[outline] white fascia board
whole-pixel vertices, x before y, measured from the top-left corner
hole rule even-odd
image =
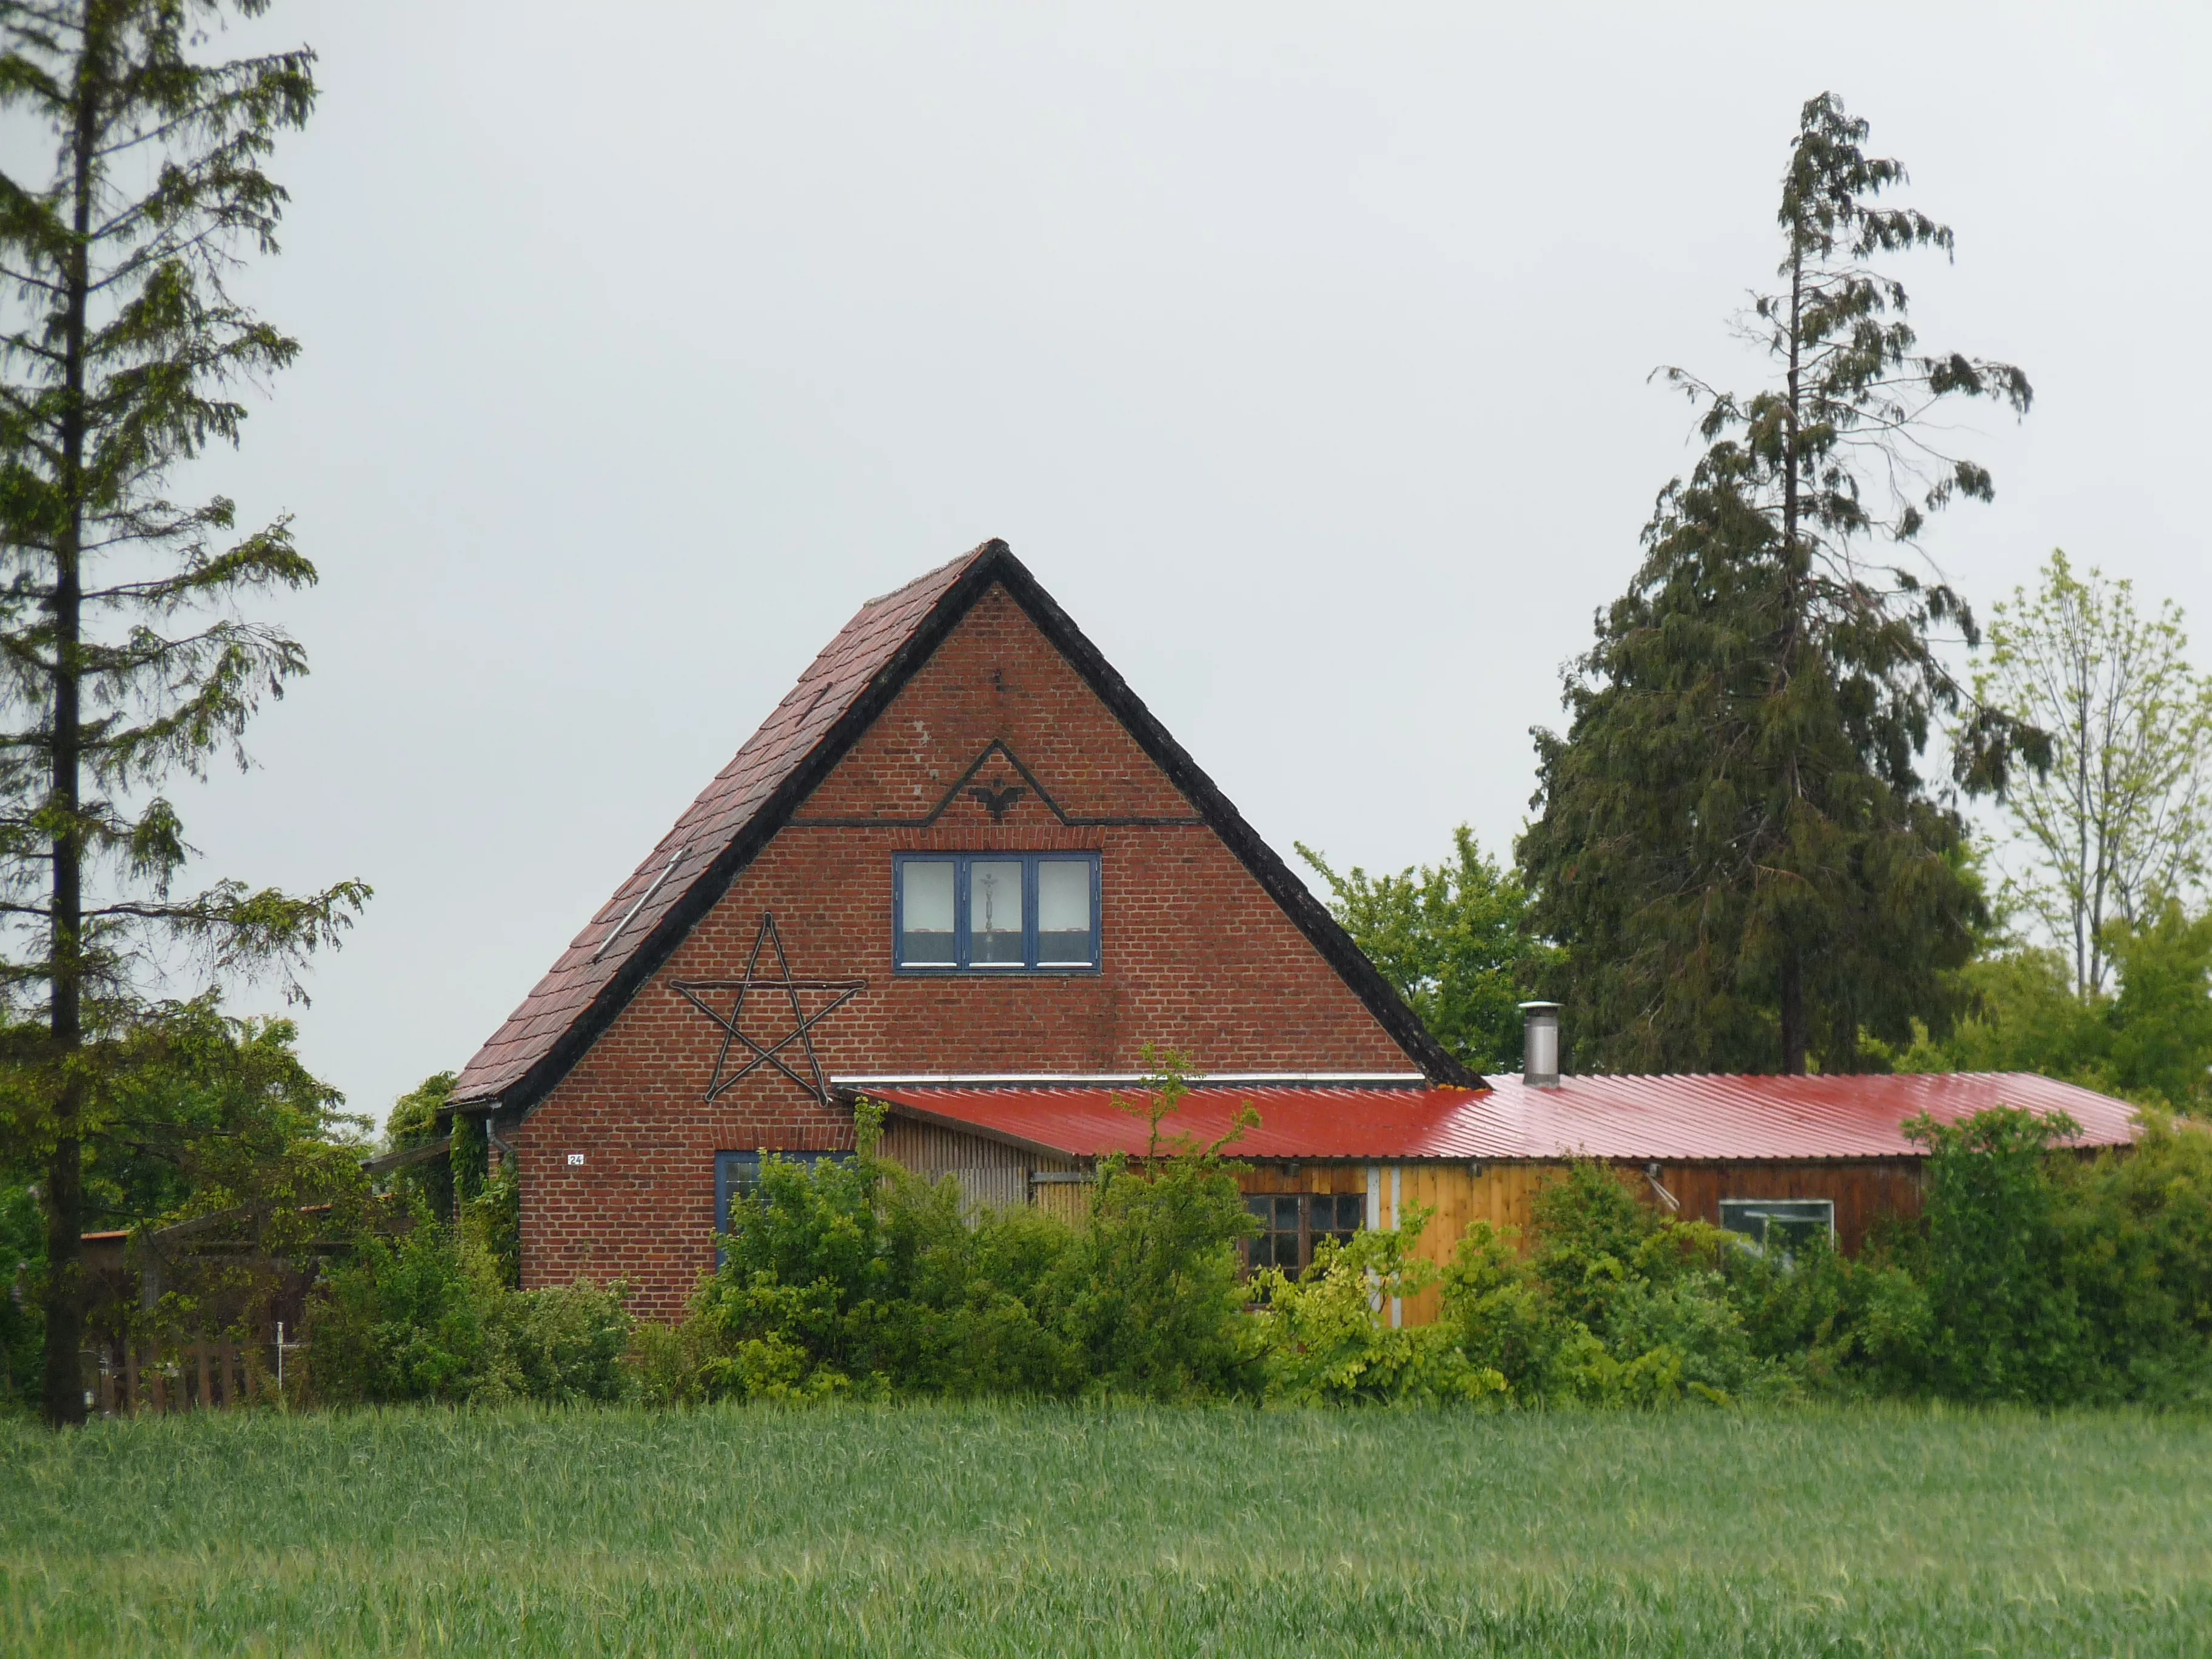
[[[1148,1080],[1145,1075],[1130,1073],[942,1073],[831,1078],[831,1086],[840,1089],[941,1086],[1139,1086]],[[1188,1080],[1194,1086],[1331,1085],[1347,1086],[1427,1086],[1427,1079],[1418,1072],[1401,1073],[1224,1073],[1194,1075]]]

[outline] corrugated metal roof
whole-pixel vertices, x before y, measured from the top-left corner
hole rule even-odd
[[[1243,1103],[1252,1103],[1261,1123],[1229,1149],[1239,1158],[1378,1158],[1496,1155],[1472,1139],[1480,1091],[1452,1088],[1261,1085],[1195,1088],[1162,1129],[1165,1137],[1186,1134],[1209,1142],[1225,1133]],[[1148,1134],[1142,1089],[1085,1086],[902,1087],[863,1091],[917,1116],[972,1128],[1029,1146],[1083,1157],[1146,1152]]]
[[[1669,1162],[1911,1157],[1923,1150],[1904,1136],[1903,1125],[1923,1112],[1948,1123],[1999,1104],[2066,1114],[2081,1127],[2078,1146],[2124,1145],[2134,1140],[2132,1107],[2090,1091],[2024,1073],[1796,1078],[1703,1076],[1571,1077],[1556,1090],[1531,1090],[1515,1079],[1483,1089],[1306,1085],[1198,1086],[1164,1128],[1209,1142],[1225,1133],[1243,1103],[1251,1103],[1261,1124],[1231,1146],[1232,1155],[1253,1159],[1548,1159],[1577,1156]],[[1145,1120],[1115,1103],[1141,1101],[1141,1091],[1099,1085],[951,1087],[903,1085],[865,1091],[902,1112],[1079,1158],[1145,1151]]]

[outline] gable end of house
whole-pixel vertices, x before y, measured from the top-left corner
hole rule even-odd
[[[1482,1082],[1436,1040],[1317,899],[1260,836],[1002,540],[993,539],[957,562],[961,567],[837,716],[788,769],[700,872],[685,883],[594,992],[517,1075],[471,1086],[483,1055],[465,1073],[453,1104],[471,1110],[531,1109],[568,1073],[834,770],[975,606],[995,586],[1002,586],[1131,737],[1395,1042],[1425,1076],[1437,1082],[1479,1088]],[[629,925],[619,919],[603,938],[598,951],[606,953]],[[664,881],[684,855],[680,847],[657,878]],[[631,907],[632,915],[649,906],[650,886]]]

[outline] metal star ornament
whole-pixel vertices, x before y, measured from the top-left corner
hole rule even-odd
[[[827,1107],[832,1104],[827,1082],[811,1039],[811,1028],[867,988],[866,979],[793,979],[772,912],[763,912],[742,980],[672,981],[672,988],[723,1029],[723,1040],[702,1101],[709,1104],[745,1077],[770,1066]],[[793,1030],[764,1044],[741,1029],[747,1000],[754,992],[781,993],[787,1001]],[[830,994],[830,1000],[810,1014],[802,1008],[801,993]],[[810,1074],[802,1076],[783,1056],[794,1042],[799,1045]],[[759,972],[764,947],[772,950],[777,975],[770,979]],[[735,993],[726,1016],[714,1005],[722,995]],[[732,1066],[732,1051],[741,1048],[737,1066]]]

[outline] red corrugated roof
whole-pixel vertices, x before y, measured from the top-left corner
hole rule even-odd
[[[1531,1090],[1516,1079],[1499,1079],[1490,1090],[1288,1085],[1195,1088],[1165,1128],[1210,1141],[1224,1133],[1243,1102],[1255,1106],[1261,1124],[1231,1146],[1234,1156],[1256,1159],[1549,1159],[1576,1156],[1669,1162],[1749,1159],[1789,1160],[1916,1156],[1923,1150],[1903,1135],[1904,1123],[1923,1112],[1949,1122],[1998,1104],[2065,1114],[2081,1127],[2079,1146],[2123,1145],[2133,1140],[2132,1107],[2093,1091],[2023,1073],[1796,1078],[1702,1076],[1575,1077],[1555,1090]],[[875,1085],[866,1093],[913,1115],[969,1127],[998,1138],[1082,1158],[1145,1150],[1146,1123],[1114,1103],[1142,1098],[1135,1089],[1059,1084],[1049,1085]]]
[[[1262,1085],[1195,1088],[1163,1128],[1168,1137],[1185,1133],[1208,1142],[1224,1133],[1247,1100],[1260,1114],[1261,1126],[1235,1142],[1230,1150],[1239,1158],[1385,1158],[1496,1156],[1475,1139],[1480,1091],[1451,1088]],[[1146,1121],[1115,1105],[1116,1100],[1141,1103],[1145,1091],[1135,1087],[984,1086],[870,1087],[865,1093],[915,1115],[975,1128],[1039,1148],[1084,1157],[1146,1150]]]
[[[454,1086],[453,1100],[464,1103],[495,1097],[537,1065],[616,977],[671,909],[678,904],[817,745],[968,567],[999,544],[988,544],[865,605],[817,657],[787,696],[572,943],[568,949],[465,1067]]]

